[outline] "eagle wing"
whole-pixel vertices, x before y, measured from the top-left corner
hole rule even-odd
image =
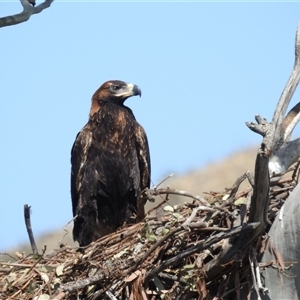
[[[119,132],[116,136],[112,135],[108,137],[106,129],[89,122],[78,134],[72,148],[71,155],[71,162],[72,166],[71,177],[71,188],[73,212],[73,216],[79,216],[74,222],[74,228],[73,232],[74,238],[80,242],[85,237],[81,237],[84,228],[90,228],[84,232],[92,232],[93,236],[89,240],[94,240],[98,237],[103,235],[103,229],[108,228],[115,228],[127,222],[136,213],[138,222],[144,218],[144,206],[147,199],[141,196],[141,192],[150,185],[150,158],[148,142],[144,129],[132,118],[131,121],[125,122],[128,126],[124,132]]]
[[[136,128],[136,145],[139,164],[140,174],[140,184],[141,190],[143,190],[148,187],[149,189],[150,185],[151,168],[150,165],[150,155],[148,141],[145,131],[142,126],[138,124]]]
[[[148,141],[145,131],[142,126],[138,124],[136,128],[136,144],[140,175],[139,189],[140,193],[145,189],[150,187],[151,172],[150,155]],[[146,203],[147,199],[146,197],[141,197],[140,198],[141,194],[139,194],[137,200],[137,221],[141,221],[145,216],[144,207]]]
[[[71,151],[71,163],[72,167],[71,172],[71,192],[72,200],[73,216],[76,216],[79,208],[83,206],[82,200],[80,197],[83,178],[84,180],[84,175],[87,165],[88,152],[92,143],[92,133],[89,122],[77,135]]]

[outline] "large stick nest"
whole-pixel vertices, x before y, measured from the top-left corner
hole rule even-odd
[[[15,257],[8,254],[9,262],[0,261],[0,299],[107,299],[228,299],[242,290],[246,286],[250,286],[254,279],[252,263],[254,259],[258,261],[263,250],[268,231],[284,201],[297,183],[298,168],[294,168],[287,176],[271,180],[268,218],[270,223],[253,245],[246,248],[244,252],[237,253],[225,262],[220,259],[223,251],[230,247],[232,239],[241,237],[256,227],[255,223],[247,224],[252,188],[238,193],[239,184],[247,177],[251,179],[249,172],[239,178],[232,188],[222,193],[209,192],[205,199],[180,191],[168,188],[151,190],[152,194],[160,195],[161,203],[157,205],[143,222],[130,226],[104,237],[84,248],[72,248],[67,245],[63,245],[49,254]],[[172,206],[169,202],[169,194],[180,194],[186,202],[180,205]],[[216,265],[221,269],[220,273],[213,271]],[[267,267],[276,267],[275,261]],[[267,266],[260,264],[261,269]]]

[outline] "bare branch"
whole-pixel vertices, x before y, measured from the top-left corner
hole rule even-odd
[[[291,135],[295,127],[299,121],[300,119],[300,102],[299,102],[292,108],[284,119],[282,125],[281,132],[281,136],[283,136],[284,143],[285,142],[289,141]]]
[[[169,175],[161,181],[156,185],[155,184],[154,189],[156,189],[163,183],[174,175],[174,173],[172,173]]]
[[[295,41],[295,60],[293,69],[286,85],[281,95],[274,113],[273,118],[271,123],[268,123],[266,119],[264,119],[259,116],[255,116],[257,124],[253,123],[253,122],[245,124],[253,131],[260,134],[265,138],[263,142],[264,146],[264,150],[268,151],[267,157],[276,153],[280,148],[289,138],[295,126],[300,119],[299,112],[300,108],[300,104],[295,106],[288,114],[284,119],[287,108],[300,80],[300,24],[299,22],[297,29]]]
[[[282,174],[280,173],[287,171],[290,166],[298,161],[300,153],[300,138],[294,140],[284,144],[278,151],[270,160],[269,165],[269,170],[270,174]]]
[[[273,121],[267,125],[270,127],[268,131],[269,139],[263,141],[265,148],[268,152],[268,156],[270,159],[269,168],[270,174],[279,174],[285,171],[294,163],[299,159],[300,155],[298,150],[299,148],[299,141],[288,142],[294,129],[300,119],[300,103],[296,104],[284,118],[284,116],[291,99],[300,79],[300,22],[297,28],[295,43],[295,60],[294,67],[287,83],[282,93],[273,116]],[[260,133],[257,127],[260,129],[261,124],[257,121],[259,124],[248,123],[247,126],[252,130]]]
[[[260,152],[261,159],[267,160],[269,159],[269,172],[272,174],[279,174],[285,171],[294,163],[298,160],[300,156],[299,152],[300,142],[299,140],[288,142],[295,127],[300,119],[300,102],[293,107],[285,117],[286,110],[297,87],[300,79],[300,22],[297,28],[295,43],[295,60],[294,67],[286,85],[280,97],[271,123],[268,123],[266,119],[263,119],[259,116],[255,116],[257,124],[253,123],[245,123],[251,130],[260,134],[264,137],[261,147]],[[267,191],[265,191],[263,195],[267,196]],[[262,182],[260,178],[257,182]],[[266,166],[266,160],[263,165]],[[264,183],[260,185],[263,187]],[[260,171],[261,172],[261,167],[259,167]]]
[[[193,220],[196,216],[198,211],[201,210],[201,206],[197,206],[199,207],[194,208],[191,215],[188,217],[182,225],[183,228],[187,228],[189,225]]]
[[[32,251],[34,255],[38,255],[38,252],[34,238],[31,226],[30,215],[30,208],[26,203],[24,206],[24,217],[27,230],[31,245]]]
[[[257,155],[255,170],[255,182],[253,194],[251,202],[249,221],[252,222],[260,222],[260,225],[255,234],[259,235],[268,223],[267,216],[269,197],[269,189],[270,185],[269,178],[269,169],[268,167],[270,158],[280,149],[284,142],[284,138],[282,134],[282,126],[284,122],[284,116],[292,96],[300,80],[300,22],[297,28],[295,44],[295,60],[294,67],[287,83],[282,93],[278,103],[271,123],[267,123],[266,120],[256,116],[255,118],[258,124],[256,127],[253,123],[247,123],[247,125],[250,129],[263,135],[264,137]],[[285,123],[289,123],[288,119],[286,119]],[[255,236],[251,237],[255,240]]]
[[[296,89],[300,79],[300,22],[297,28],[295,42],[295,60],[293,69],[291,74],[278,102],[277,107],[274,113],[272,121],[274,128],[276,141],[274,149],[276,151],[281,145],[283,141],[282,136],[280,140],[279,134],[280,135],[282,129],[282,125],[285,113],[292,97]]]
[[[24,22],[26,22],[31,16],[31,15],[39,13],[50,6],[54,0],[46,0],[42,3],[35,7],[31,5],[34,5],[34,2],[26,0],[20,0],[21,3],[23,7],[23,11],[21,13],[13,15],[0,18],[0,28],[2,27],[14,25]]]
[[[260,115],[256,115],[255,118],[257,124],[253,122],[246,122],[246,124],[250,130],[251,130],[263,136],[263,138],[270,129],[271,124],[267,122],[267,120],[266,119],[261,117]]]
[[[165,194],[169,195],[167,194],[179,195],[191,198],[197,200],[202,203],[202,204],[207,206],[211,206],[206,200],[199,196],[195,195],[193,195],[185,191],[178,190],[174,189],[166,188],[160,188],[162,189],[158,189],[150,190],[150,194],[155,196]]]
[[[217,234],[212,236],[206,240],[197,244],[197,245],[189,247],[189,248],[175,256],[165,261],[160,265],[147,273],[145,281],[147,282],[148,281],[156,275],[168,267],[176,262],[177,262],[194,253],[202,251],[208,248],[213,244],[224,239],[238,235],[241,235],[254,229],[260,224],[257,223],[249,223],[249,224],[233,228],[225,232],[221,232]]]
[[[228,243],[230,247],[223,251],[218,259],[211,261],[206,268],[208,277],[216,275],[220,270],[219,265],[224,262],[228,262],[238,250],[243,251],[256,240],[265,229],[269,222],[268,218],[270,181],[269,170],[269,162],[272,156],[276,154],[285,142],[284,137],[284,133],[288,137],[288,132],[281,126],[286,125],[291,126],[292,122],[288,118],[284,120],[284,116],[291,99],[300,79],[300,22],[297,29],[295,45],[295,60],[294,67],[287,83],[282,93],[278,103],[271,123],[259,116],[255,116],[257,124],[251,123],[246,123],[251,130],[260,134],[263,136],[263,140],[258,151],[256,159],[255,168],[254,185],[249,214],[248,222],[258,222],[260,225],[246,236],[242,236],[238,239],[229,239]],[[290,144],[297,148],[297,142]],[[298,114],[296,106],[294,118]]]
[[[140,264],[142,264],[145,260],[145,259],[149,257],[149,256],[157,247],[161,245],[166,241],[173,235],[179,232],[180,231],[185,230],[185,229],[181,227],[177,227],[177,228],[173,230],[167,234],[152,246],[135,264],[129,271],[129,274],[131,270],[132,271],[136,270]]]

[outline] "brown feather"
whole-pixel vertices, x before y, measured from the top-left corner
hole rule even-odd
[[[82,246],[86,245],[102,236],[111,232],[124,224],[142,220],[144,216],[144,207],[146,200],[140,197],[142,191],[150,185],[150,156],[146,133],[136,120],[131,110],[122,103],[129,97],[142,94],[137,86],[119,81],[107,81],[93,94],[89,121],[78,134],[74,143],[71,154],[72,171],[71,176],[71,190],[73,210],[73,215],[78,217],[74,220],[73,238]]]

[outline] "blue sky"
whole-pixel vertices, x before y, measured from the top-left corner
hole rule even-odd
[[[0,250],[28,240],[23,218],[23,204],[32,205],[32,224],[35,235],[61,227],[72,218],[69,181],[70,173],[70,150],[77,133],[87,122],[91,96],[105,80],[118,79],[137,84],[142,90],[142,98],[133,97],[126,102],[147,132],[150,145],[152,164],[152,182],[157,183],[170,172],[177,176],[189,170],[199,168],[238,150],[260,142],[261,138],[247,129],[244,122],[253,120],[256,113],[270,119],[294,63],[294,42],[295,32],[300,15],[300,3],[148,3],[100,2],[89,3],[63,2],[56,0],[50,8],[31,18],[28,22],[0,29],[1,46],[0,51],[1,68],[0,77],[0,165]],[[21,11],[21,3],[0,1],[1,17]],[[292,105],[300,100],[296,91]]]

